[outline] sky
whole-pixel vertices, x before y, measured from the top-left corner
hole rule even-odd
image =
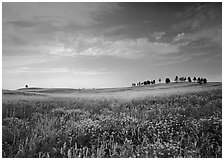
[[[222,6],[220,2],[212,3],[147,2],[122,2],[124,3],[100,2],[85,3],[79,2],[68,3],[58,2],[26,3],[2,2],[2,89],[14,89],[25,87],[26,84],[31,87],[90,88],[99,88],[122,87],[131,86],[131,83],[141,82],[145,80],[157,80],[161,78],[163,83],[167,77],[174,81],[175,76],[205,77],[210,81],[222,81]]]

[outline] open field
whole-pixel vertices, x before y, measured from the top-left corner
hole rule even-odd
[[[222,83],[211,82],[206,84],[200,85],[196,83],[182,83],[160,84],[145,86],[118,88],[96,89],[85,89],[81,90],[77,89],[56,88],[52,89],[40,88],[33,88],[21,89],[14,91],[3,90],[2,120],[2,143],[3,157],[92,157],[179,157],[222,157]]]
[[[3,96],[3,98],[11,100],[16,98],[21,99],[43,98],[47,96],[49,100],[50,97],[75,98],[79,98],[98,99],[117,99],[126,100],[128,101],[137,98],[154,97],[159,96],[159,97],[163,96],[172,95],[179,95],[194,92],[204,91],[214,89],[221,88],[221,83],[217,82],[211,82],[205,85],[200,85],[197,83],[179,83],[161,84],[142,86],[133,87],[115,88],[92,89],[81,89],[59,88],[22,88],[18,90],[14,91],[10,91],[4,90],[3,93],[5,95],[10,95],[8,96]]]

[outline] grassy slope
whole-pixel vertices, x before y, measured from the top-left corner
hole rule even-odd
[[[205,85],[200,85],[197,83],[190,83],[184,82],[182,83],[171,83],[167,84],[163,83],[159,84],[142,86],[130,87],[112,88],[108,88],[90,89],[81,89],[63,88],[24,88],[18,89],[18,91],[28,92],[45,93],[62,93],[60,94],[66,93],[70,93],[81,92],[86,93],[84,92],[99,93],[112,92],[131,91],[147,90],[164,89],[179,88],[183,87],[202,86],[209,87],[220,86],[222,85],[221,82],[210,82]]]
[[[32,93],[34,95],[39,95],[39,94],[43,95],[47,95],[53,97],[57,97],[78,98],[84,98],[103,99],[101,98],[110,99],[124,99],[128,100],[136,98],[152,97],[157,96],[178,95],[182,94],[195,92],[200,91],[222,88],[222,83],[220,82],[210,82],[205,85],[200,85],[196,83],[179,83],[161,84],[142,86],[132,87],[114,88],[92,89],[84,89],[78,90],[80,89],[62,88],[24,88],[14,91],[9,91],[11,92],[20,93],[21,96],[24,92],[24,95],[28,95]],[[3,95],[7,95],[6,92],[3,91]]]
[[[2,133],[3,157],[96,157],[112,157],[116,158],[121,157],[137,157],[141,158],[146,157],[211,157],[222,157],[222,134],[221,130],[222,126],[222,105],[221,83],[209,83],[205,85],[192,84],[188,83],[172,83],[170,84],[159,84],[151,86],[105,89],[87,90],[68,90],[75,92],[70,92],[66,89],[37,89],[42,90],[41,95],[46,93],[46,96],[40,96],[39,92],[28,92],[23,90],[15,91],[3,91],[2,116],[3,114]],[[91,149],[87,154],[85,146],[84,148],[77,147],[77,143],[81,145],[81,142],[77,142],[77,135],[83,135],[88,134],[92,137],[88,140],[88,137],[83,139],[89,143]],[[157,96],[150,98],[144,98],[144,96]],[[124,99],[129,99],[125,103]]]

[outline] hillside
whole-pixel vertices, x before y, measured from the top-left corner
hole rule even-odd
[[[30,87],[32,88],[22,88],[17,90],[19,91],[28,92],[43,93],[72,93],[78,91],[78,89],[64,88],[36,88]]]
[[[184,157],[189,158],[200,157],[222,157],[222,83],[209,83],[205,85],[201,85],[194,83],[172,83],[170,84],[160,84],[149,86],[89,90],[55,89],[32,88],[13,91],[3,91],[2,115],[3,119],[2,128],[2,133],[3,157],[31,157],[74,158],[80,157],[93,158],[107,157],[119,158],[117,157],[132,158],[171,158]]]
[[[222,87],[222,83],[220,82],[210,82],[206,84],[201,85],[197,83],[190,83],[184,82],[186,83],[175,83],[163,84],[165,83],[160,84],[141,86],[129,87],[117,88],[113,88],[91,89],[83,89],[61,88],[22,88],[15,91],[16,92],[27,94],[41,94],[56,97],[87,98],[109,98],[128,99],[151,96],[163,96],[188,93],[201,91],[215,89],[221,89]]]
[[[196,87],[215,87],[220,86],[223,84],[220,82],[210,82],[205,85],[200,85],[197,83],[189,83],[185,82],[179,83],[171,82],[173,83],[166,84],[164,83],[152,85],[139,86],[131,87],[111,88],[107,88],[91,89],[82,89],[64,88],[38,88],[34,87],[28,88],[21,88],[17,90],[20,91],[27,92],[46,93],[61,93],[61,94],[65,93],[84,92],[92,92],[96,93],[105,92],[113,92],[130,91],[134,91],[149,90],[168,89],[176,88],[189,87],[195,86]]]

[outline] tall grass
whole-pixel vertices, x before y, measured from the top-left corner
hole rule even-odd
[[[139,99],[133,99],[127,102],[123,102],[113,99],[104,99],[100,100],[88,99],[65,99],[37,101],[18,101],[3,103],[2,114],[3,119],[2,124],[2,152],[3,157],[25,157],[29,158],[34,157],[58,157],[66,157],[70,158],[75,157],[115,157],[167,157],[199,157],[203,158],[210,157],[222,157],[222,92],[220,88],[216,90],[206,91],[188,94],[179,96],[175,95],[164,98],[159,97]]]

